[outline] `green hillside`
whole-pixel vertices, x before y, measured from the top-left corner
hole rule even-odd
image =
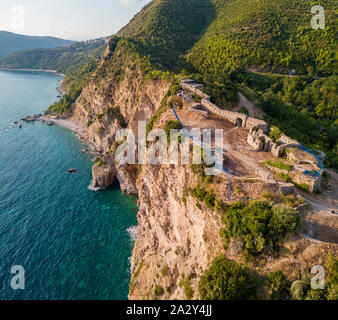
[[[54,48],[62,46],[71,44],[73,41],[61,39],[53,37],[47,37],[29,36],[12,33],[4,31],[0,31],[0,59],[5,57],[14,52],[19,51],[38,48]]]
[[[337,34],[335,26],[336,22],[336,1],[330,0],[313,1],[308,0],[212,0],[216,10],[216,17],[201,38],[190,52],[187,58],[198,70],[219,75],[241,68],[250,68],[262,71],[269,71],[281,73],[288,73],[290,69],[294,69],[297,74],[307,74],[310,69],[321,75],[329,75],[337,71]],[[322,4],[325,9],[325,30],[313,30],[310,25],[312,15],[311,8],[315,4]]]
[[[215,9],[211,1],[207,0],[154,0],[142,9],[130,22],[126,27],[122,28],[118,35],[132,40],[143,54],[150,56],[152,62],[160,63],[162,66],[171,68],[176,70],[181,63],[187,50],[191,48],[200,37],[214,17]]]
[[[105,57],[91,79],[96,83],[104,83],[109,80],[117,83],[122,79],[126,68],[140,70],[143,77],[173,79],[174,74],[186,77],[192,77],[205,85],[205,90],[220,107],[230,109],[238,100],[237,90],[250,93],[251,98],[265,112],[267,123],[279,126],[282,131],[310,148],[323,150],[327,155],[326,165],[338,169],[337,79],[336,38],[334,0],[325,0],[315,3],[310,0],[155,0],[142,9],[110,42],[111,53]],[[66,80],[77,95],[96,67],[97,62],[88,65],[88,60],[76,56],[76,51],[71,54],[74,70],[62,70],[69,75]],[[326,28],[322,30],[314,30],[310,28],[311,8],[314,4],[322,4],[326,11]],[[290,69],[294,69],[298,77],[284,77],[277,74],[288,74]],[[60,110],[64,110],[70,104],[66,101]],[[67,56],[62,56],[59,61],[68,60]],[[261,72],[273,72],[278,75],[264,74]]]

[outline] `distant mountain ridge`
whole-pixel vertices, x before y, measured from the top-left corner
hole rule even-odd
[[[73,41],[69,40],[62,39],[54,37],[44,36],[29,36],[17,34],[5,31],[0,31],[0,59],[5,57],[14,52],[32,49],[37,49],[54,48],[66,45],[73,43]]]

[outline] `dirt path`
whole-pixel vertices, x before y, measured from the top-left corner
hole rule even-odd
[[[239,102],[237,106],[233,109],[230,111],[237,112],[238,112],[242,106],[246,107],[249,113],[249,116],[255,118],[262,118],[263,114],[262,110],[261,109],[257,107],[245,97],[242,93],[238,92],[239,98]]]
[[[301,195],[305,200],[305,201],[311,205],[314,212],[318,213],[338,219],[338,201],[337,199],[331,199],[324,196],[316,195],[311,195],[305,192],[299,191]],[[332,214],[332,211],[336,212],[337,214]]]

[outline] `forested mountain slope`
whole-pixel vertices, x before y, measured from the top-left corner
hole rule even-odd
[[[199,71],[215,73],[221,75],[229,71],[241,68],[251,68],[259,70],[287,73],[293,68],[297,74],[307,74],[309,69],[321,75],[329,75],[337,71],[337,52],[336,12],[336,2],[332,0],[325,0],[315,3],[309,0],[211,0],[215,7],[216,16],[200,40],[195,45],[188,55],[188,59]],[[325,10],[325,30],[312,30],[311,25],[311,8],[314,4],[323,6]]]

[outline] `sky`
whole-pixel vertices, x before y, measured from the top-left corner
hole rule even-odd
[[[41,36],[53,36],[66,39],[79,40],[91,39],[114,34],[122,27],[127,24],[134,15],[145,5],[152,0],[0,0],[0,30],[28,35]]]

